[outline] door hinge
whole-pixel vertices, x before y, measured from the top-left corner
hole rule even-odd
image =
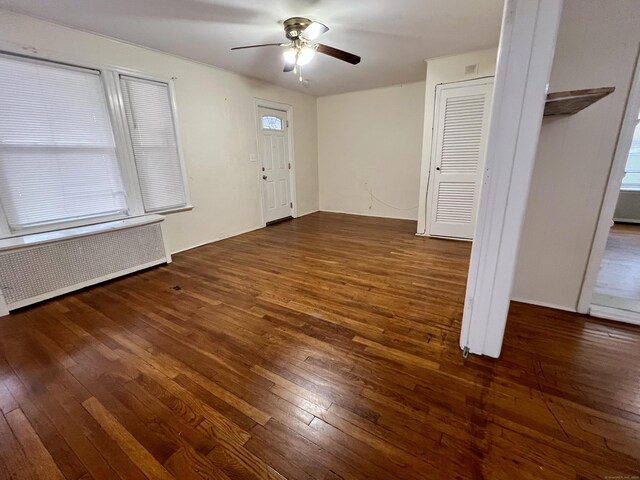
[[[290,206],[292,208],[293,208],[293,204],[291,201]]]
[[[291,170],[291,165],[292,164],[288,163],[288,169]]]
[[[286,120],[286,127],[289,128],[289,120]]]

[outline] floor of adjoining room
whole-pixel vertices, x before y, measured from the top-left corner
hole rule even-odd
[[[317,213],[175,255],[173,263],[122,278],[29,308],[0,319],[0,469],[5,478],[130,479],[144,478],[435,479],[534,479],[609,478],[640,473],[640,328],[545,308],[513,303],[500,360],[474,356],[463,360],[458,343],[470,243],[415,236],[415,222],[325,213]]]
[[[640,313],[640,224],[620,223],[615,223],[610,230],[605,251],[597,278],[592,303]]]

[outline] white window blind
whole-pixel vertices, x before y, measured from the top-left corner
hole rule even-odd
[[[0,164],[0,201],[10,228],[15,231],[34,226],[127,213],[127,207],[106,100],[99,72],[0,55]]]
[[[168,84],[136,78],[122,75],[120,81],[129,131],[145,212],[151,212],[172,209],[186,206],[187,200],[179,155],[177,145],[175,128]]]

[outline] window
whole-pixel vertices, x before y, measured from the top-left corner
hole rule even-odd
[[[183,207],[187,204],[172,115],[168,84],[160,83],[121,75],[120,80],[129,130],[145,211],[149,212]]]
[[[280,118],[273,116],[262,116],[262,128],[268,130],[283,130],[282,121]]]
[[[0,56],[0,112],[0,198],[8,224],[12,230],[85,218],[127,213],[127,208],[105,96],[99,75],[97,71],[68,68]]]
[[[640,190],[640,119],[639,119],[635,129],[631,146],[625,170],[625,176],[623,179],[621,188],[624,190]]]
[[[188,207],[188,194],[185,183],[185,175],[179,152],[169,84],[120,74],[114,71],[83,68],[0,53],[0,161],[0,237],[50,230],[154,212],[163,212]],[[122,112],[115,105],[124,105]]]

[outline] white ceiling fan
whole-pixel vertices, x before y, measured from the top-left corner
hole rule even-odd
[[[360,63],[361,57],[345,51],[319,43],[312,43],[318,38],[329,30],[327,26],[319,22],[315,22],[306,18],[298,17],[293,17],[284,21],[285,36],[289,41],[289,43],[272,43],[235,47],[230,50],[237,50],[244,49],[276,46],[285,48],[283,55],[285,63],[284,68],[284,72],[293,72],[299,74],[299,78],[301,82],[303,81],[302,72],[302,67],[310,63],[316,52],[324,54],[354,65]]]

